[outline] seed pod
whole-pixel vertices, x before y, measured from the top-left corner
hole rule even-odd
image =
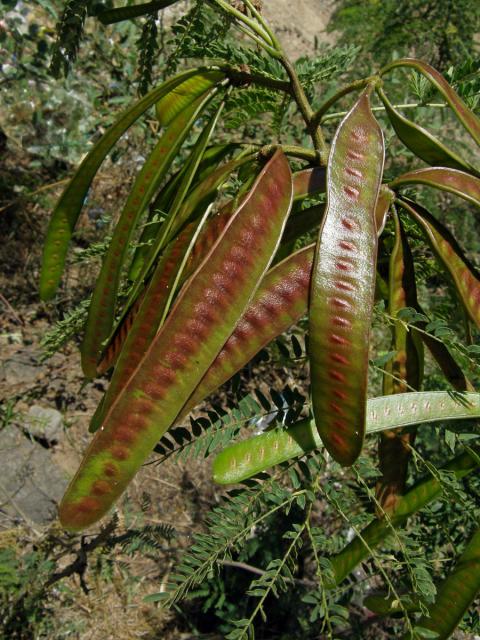
[[[405,146],[409,149],[416,155],[427,163],[433,166],[441,166],[466,171],[475,175],[479,175],[475,168],[447,147],[425,129],[414,123],[406,118],[397,111],[390,102],[382,89],[377,88],[377,92],[385,106],[386,112],[396,133]]]
[[[188,401],[181,413],[182,418],[192,409],[241,369],[265,346],[284,332],[306,313],[314,251],[314,245],[310,245],[293,254],[268,271],[247,309],[238,322],[234,330]],[[178,422],[182,419],[179,415]]]
[[[176,76],[154,89],[121,114],[114,123],[99,140],[81,163],[62,195],[56,206],[51,218],[44,247],[43,261],[40,282],[40,295],[43,300],[49,300],[55,295],[63,270],[69,243],[85,198],[91,183],[101,164],[113,146],[124,132],[151,106],[179,84],[191,76],[208,71],[205,67],[204,69],[191,69]]]
[[[154,1],[131,6],[127,6],[101,11],[96,16],[102,24],[107,25],[117,23],[122,21],[129,20],[163,9],[177,2],[179,0],[154,0]]]
[[[371,112],[369,94],[367,89],[341,123],[332,144],[327,174],[327,208],[320,230],[311,287],[309,349],[310,353],[313,412],[323,441],[330,454],[343,465],[351,465],[359,455],[364,437],[370,324],[374,301],[377,242],[375,211],[383,171],[384,155],[383,135]]]
[[[453,570],[438,587],[434,603],[428,606],[428,615],[424,615],[416,624],[420,627],[439,634],[434,637],[438,640],[445,640],[451,636],[480,590],[480,530],[477,530],[465,548]],[[407,634],[404,638],[411,639],[411,635]]]
[[[183,289],[164,325],[156,336],[144,358],[113,405],[87,451],[83,462],[65,495],[60,508],[60,518],[63,525],[70,530],[80,530],[101,518],[123,491],[162,435],[171,425],[230,335],[265,273],[278,245],[292,201],[291,172],[283,152],[277,152],[262,170],[251,191],[203,262]]]
[[[85,375],[93,378],[96,374],[97,364],[102,344],[110,335],[114,321],[116,300],[123,263],[126,257],[130,240],[141,216],[169,169],[172,162],[199,115],[205,108],[213,96],[208,93],[201,96],[181,113],[172,123],[161,137],[137,177],[131,190],[116,227],[107,252],[103,260],[102,267],[96,283],[89,309],[84,338],[81,346],[82,366]]]
[[[461,197],[480,208],[480,179],[461,171],[439,167],[433,167],[409,172],[394,179],[389,185],[393,189],[412,184],[420,184],[429,186],[452,193]]]
[[[293,178],[294,200],[300,199],[320,193],[324,193],[326,188],[326,170],[322,167],[315,167],[313,168],[304,169],[293,174]]]
[[[379,193],[376,206],[375,213],[377,236],[380,237],[384,230],[388,214],[395,197],[395,193],[389,189],[386,185],[382,184]]]
[[[250,185],[250,181],[243,185],[236,197],[230,201],[214,216],[206,224],[196,242],[189,256],[179,283],[184,283],[197,268],[223,231],[239,201],[246,191],[246,187]],[[120,319],[115,331],[109,340],[103,359],[97,368],[98,373],[104,372],[114,364],[122,349],[140,306],[136,301],[128,310],[124,317]],[[151,295],[158,296],[157,287],[164,292],[165,298],[170,294],[169,290],[176,277],[175,270],[177,264],[168,257],[168,265],[156,267],[158,285],[149,286]],[[188,243],[185,239],[193,234],[196,223],[190,223],[177,237],[172,243],[180,242],[184,246],[180,252],[174,249],[178,264],[180,264],[183,254],[183,249],[187,248]],[[150,322],[158,322],[163,314],[163,303],[157,298],[155,305],[156,312],[152,315],[149,311]],[[161,269],[166,269],[165,280],[161,276]],[[138,348],[132,344],[132,350],[138,354]],[[152,306],[146,302],[146,309]],[[183,235],[186,230],[188,235]],[[139,298],[144,296],[140,293]]]
[[[218,106],[207,124],[200,134],[188,159],[187,166],[179,183],[167,218],[161,226],[159,236],[149,248],[126,302],[125,309],[130,309],[139,295],[166,246],[177,236],[183,224],[178,224],[178,215],[181,210],[182,204],[189,190],[211,136],[215,128],[224,105],[223,100]]]
[[[90,427],[91,432],[96,431],[115,400],[143,358],[151,342],[156,334],[180,263],[195,230],[194,225],[190,225],[180,235],[174,243],[163,254],[142,297],[141,303],[132,320],[130,314],[126,316],[126,322],[131,325],[124,343],[120,345],[121,349],[109,386],[103,401],[100,415],[96,411]]]
[[[468,314],[477,327],[480,327],[480,277],[475,268],[469,261],[451,233],[440,223],[423,207],[412,201],[403,198],[398,200],[398,204],[404,208],[419,224],[438,260],[450,276],[458,296]]]
[[[389,63],[385,68],[380,71],[382,75],[393,68],[400,67],[411,67],[426,77],[441,94],[449,104],[458,119],[476,142],[480,146],[480,120],[466,105],[441,74],[427,63],[413,58],[402,58]]]
[[[390,511],[394,508],[399,496],[404,493],[410,455],[410,449],[415,437],[415,429],[387,431],[381,434],[379,442],[379,468],[382,475],[376,486],[377,500],[383,510]],[[395,320],[392,329],[392,348],[395,352],[393,359],[386,363],[383,384],[383,394],[388,395],[405,392],[409,389],[419,390],[422,382],[424,361],[423,344],[415,329],[408,330],[402,322]],[[414,307],[418,305],[413,260],[404,229],[398,216],[394,212],[395,232],[395,242],[391,253],[389,267],[389,315],[395,318],[399,310],[408,307]]]
[[[312,420],[304,420],[289,428],[273,430],[232,445],[223,450],[215,459],[213,465],[213,475],[215,482],[222,484],[236,483],[266,470],[272,466],[305,454],[322,446],[317,427]],[[419,392],[417,393],[405,393],[369,399],[367,403],[367,416],[366,433],[373,433],[432,422],[478,418],[480,414],[480,393],[468,393],[459,395],[457,400],[450,392]]]
[[[123,344],[119,344],[119,357],[107,392],[102,403],[102,409],[94,413],[89,431],[95,432],[115,400],[118,396],[141,361],[158,330],[178,274],[178,270],[183,259],[187,258],[181,282],[186,281],[199,266],[225,228],[232,214],[230,210],[221,215],[217,215],[213,218],[201,234],[189,256],[184,256],[196,230],[196,223],[189,224],[162,256],[142,297],[142,301],[133,318],[128,314],[124,320],[130,324],[130,329]]]

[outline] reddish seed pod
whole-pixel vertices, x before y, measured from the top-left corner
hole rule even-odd
[[[341,464],[351,465],[359,455],[364,437],[369,337],[375,287],[377,241],[375,209],[381,184],[384,159],[383,135],[371,112],[368,89],[360,98],[339,126],[331,148],[327,174],[327,206],[319,234],[312,278],[310,309],[310,353],[313,411],[321,438],[330,454]],[[339,425],[338,416],[329,404],[337,392],[355,400],[351,403],[344,402],[345,418]],[[333,335],[340,337],[344,342],[332,342]]]
[[[208,254],[181,292],[165,323],[157,334],[141,362],[110,409],[94,438],[75,477],[67,490],[60,507],[60,521],[69,530],[80,530],[95,522],[104,515],[123,491],[163,434],[173,423],[190,396],[233,331],[236,324],[251,300],[269,265],[278,246],[292,202],[292,182],[290,169],[283,152],[277,152],[262,170],[253,187]],[[227,304],[217,320],[216,310],[212,309],[212,318],[191,318],[192,310],[203,301],[206,287],[219,289]],[[118,430],[139,416],[144,420],[146,426],[130,446],[116,444]],[[255,260],[237,265],[236,272],[227,277],[224,273],[224,265],[231,261],[231,250],[243,240],[249,254],[255,253]],[[92,488],[98,480],[105,479],[105,464],[114,464],[117,474],[109,492],[91,502]],[[175,339],[181,334],[193,335],[197,346],[195,353],[186,354],[175,343]],[[158,363],[173,375],[171,381],[163,380],[158,375]],[[255,234],[249,232],[254,221],[257,227]],[[195,327],[188,327],[193,320]]]

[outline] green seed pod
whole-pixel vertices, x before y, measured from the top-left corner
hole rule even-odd
[[[458,119],[464,127],[470,134],[479,146],[480,144],[480,120],[466,105],[441,74],[427,63],[423,61],[411,58],[401,58],[390,63],[380,71],[382,75],[394,68],[399,67],[409,67],[420,73],[426,77],[440,93],[448,103]]]
[[[114,322],[116,300],[123,264],[127,254],[129,244],[140,217],[167,173],[172,162],[199,115],[205,108],[211,99],[212,95],[208,93],[201,96],[176,117],[159,140],[137,177],[119,219],[107,252],[103,260],[102,267],[96,283],[89,309],[81,350],[82,356],[82,367],[86,377],[95,377],[102,344],[110,335]]]
[[[268,469],[272,466],[302,455],[322,446],[317,427],[313,420],[304,420],[289,428],[273,430],[230,446],[217,455],[213,464],[213,474],[215,482],[222,484],[236,483]],[[467,393],[452,397],[451,392],[418,392],[397,394],[369,399],[367,403],[366,421],[366,433],[373,433],[432,422],[478,418],[480,414],[480,393]]]
[[[447,169],[440,167],[433,167],[431,168],[421,169],[409,172],[394,179],[389,185],[393,189],[414,184],[420,184],[432,187],[452,193],[462,198],[479,207],[480,207],[480,179],[472,176],[462,171],[451,169]]]

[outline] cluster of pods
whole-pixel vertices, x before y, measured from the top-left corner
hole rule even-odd
[[[426,130],[403,117],[388,100],[379,83],[369,82],[340,124],[331,144],[327,166],[311,166],[293,174],[281,146],[265,157],[250,148],[231,144],[210,144],[230,81],[224,71],[215,67],[188,70],[157,87],[122,114],[88,154],[62,196],[52,216],[45,245],[40,290],[43,299],[52,299],[59,285],[70,241],[89,185],[106,155],[127,128],[154,104],[163,132],[137,177],[117,223],[92,296],[81,352],[84,374],[90,378],[112,370],[109,387],[92,420],[91,430],[96,432],[60,506],[60,520],[67,529],[77,532],[99,520],[120,496],[165,432],[248,362],[262,348],[308,313],[312,411],[313,421],[298,423],[296,435],[272,433],[242,444],[249,453],[232,448],[221,453],[214,466],[215,479],[221,482],[235,482],[276,463],[322,444],[338,463],[351,466],[359,456],[366,431],[381,431],[381,482],[377,492],[384,509],[394,509],[403,490],[408,445],[415,433],[397,429],[423,421],[415,408],[422,403],[430,421],[445,412],[445,398],[409,399],[408,389],[421,389],[424,345],[429,348],[451,384],[459,391],[474,390],[446,347],[423,332],[409,331],[399,319],[393,325],[394,358],[388,363],[383,392],[387,397],[402,393],[410,404],[391,397],[380,412],[366,398],[372,312],[381,278],[377,271],[377,250],[388,214],[392,217],[395,236],[384,294],[392,318],[405,306],[421,310],[416,295],[413,260],[399,208],[415,221],[446,272],[471,322],[480,327],[480,278],[449,231],[424,208],[401,193],[405,186],[423,185],[447,191],[480,207],[480,171],[444,146]],[[398,138],[428,165],[384,183],[385,138],[371,108],[371,94],[378,92]],[[437,71],[419,61],[404,58],[384,69],[385,74],[396,66],[414,67],[437,88],[472,139],[480,145],[480,123]],[[183,167],[172,173],[172,164],[196,122],[207,108],[210,115]],[[243,185],[235,197],[213,208],[220,188],[235,171],[243,175]],[[296,239],[318,227],[316,243],[292,252]],[[119,288],[125,271],[131,290],[121,310],[118,306]],[[327,203],[302,209],[301,200],[325,192]],[[478,402],[474,401],[456,417],[478,415]]]

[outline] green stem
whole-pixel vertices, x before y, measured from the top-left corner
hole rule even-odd
[[[249,18],[240,11],[236,9],[224,0],[210,0],[215,4],[216,4],[227,13],[229,14],[239,22],[242,23],[252,31],[257,34],[260,38],[267,46],[272,47],[273,43],[270,38],[269,34],[254,21]]]
[[[290,80],[293,95],[312,138],[315,148],[320,154],[319,160],[321,165],[326,166],[328,158],[328,149],[321,130],[319,126],[312,126],[313,109],[310,104],[293,65],[287,57],[282,53],[280,61],[285,69]]]
[[[237,28],[244,33],[249,37],[261,48],[266,51],[270,55],[275,58],[279,58],[279,54],[277,50],[268,44],[261,38],[256,35],[243,25],[237,23]]]
[[[351,83],[342,88],[326,101],[319,108],[313,115],[311,121],[311,127],[318,127],[320,123],[329,117],[322,120],[323,117],[330,107],[341,98],[349,93],[362,88],[372,81],[377,76],[372,76]]]
[[[259,12],[251,1],[252,0],[244,0],[245,5],[247,6],[260,24],[266,33],[269,37],[272,45],[277,51],[281,52],[282,50],[281,46],[278,40],[273,32],[270,28],[267,22],[263,17],[261,13]]]

